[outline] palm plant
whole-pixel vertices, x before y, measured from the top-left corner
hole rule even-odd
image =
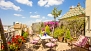
[[[55,6],[54,9],[53,9],[51,14],[54,16],[54,21],[56,21],[56,18],[61,15],[62,10],[57,10],[57,8]]]
[[[53,7],[55,8],[53,9],[51,14],[54,16],[54,20],[56,23],[56,18],[60,16],[62,11],[63,10],[57,10],[57,7]],[[53,26],[53,30],[54,32],[54,28]]]

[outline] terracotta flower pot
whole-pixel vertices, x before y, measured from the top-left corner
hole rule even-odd
[[[67,41],[69,44],[71,40],[69,39],[67,39]]]
[[[21,47],[22,43],[23,42],[19,43],[19,49]]]
[[[17,49],[14,50],[17,51],[18,51],[18,47]]]
[[[61,42],[63,42],[63,35],[62,37],[58,36],[58,40]]]

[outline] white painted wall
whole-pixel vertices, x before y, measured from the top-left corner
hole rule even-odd
[[[86,0],[86,11],[85,9],[86,13],[86,16],[90,16],[89,20],[90,18],[90,21],[87,20],[87,17],[86,19],[86,23],[85,32],[85,36],[90,37],[90,46],[91,44],[91,31],[89,31],[88,28],[91,30],[91,4],[91,0]],[[89,28],[88,26],[89,25]],[[90,23],[89,23],[89,22],[90,22]]]

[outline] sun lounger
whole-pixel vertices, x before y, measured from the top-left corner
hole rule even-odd
[[[88,37],[84,36],[85,35],[80,35],[78,39],[75,43],[71,43],[71,49],[73,45],[79,47],[83,48],[89,51],[89,48]]]

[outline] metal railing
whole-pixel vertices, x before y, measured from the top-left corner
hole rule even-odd
[[[9,32],[5,32],[4,34],[6,38],[6,40],[7,42],[12,40],[10,39],[17,34],[15,33],[18,31],[11,31]]]

